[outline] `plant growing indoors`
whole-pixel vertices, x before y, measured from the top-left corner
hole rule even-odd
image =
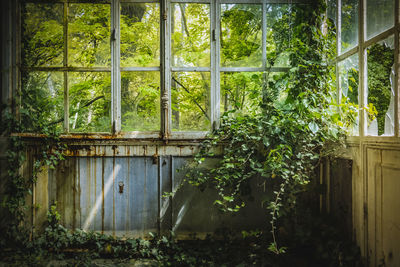
[[[383,151],[399,140],[398,61],[400,21],[398,5],[386,0],[379,8],[370,1],[344,0],[281,1],[259,0],[5,0],[1,7],[4,26],[1,32],[2,63],[1,119],[0,158],[0,232],[0,254],[7,263],[47,264],[49,260],[60,259],[76,265],[92,265],[95,258],[111,258],[114,263],[146,258],[156,265],[175,266],[322,266],[361,266],[359,251],[349,238],[341,239],[341,228],[325,220],[323,204],[336,206],[322,199],[335,196],[329,187],[343,176],[355,177],[350,183],[352,212],[344,214],[355,224],[354,241],[358,242],[363,256],[377,265],[380,255],[384,263],[394,258],[392,251],[381,254],[366,252],[375,233],[379,217],[391,213],[386,210],[368,210],[369,204],[360,212],[360,200],[378,199],[379,193],[392,188],[369,177],[373,174],[384,176],[389,172],[372,170],[366,165],[397,168]],[[352,158],[356,163],[334,173],[335,161]],[[248,229],[246,220],[266,219],[254,229]],[[247,207],[257,207],[263,214],[245,214]],[[364,223],[367,210],[377,215]],[[379,143],[384,136],[390,137],[381,148]],[[377,22],[372,26],[363,16]]]

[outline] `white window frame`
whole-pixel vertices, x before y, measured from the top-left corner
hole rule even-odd
[[[327,0],[330,1],[336,2],[336,26],[337,34],[336,36],[337,46],[336,50],[337,56],[335,61],[336,67],[337,87],[338,103],[340,103],[341,93],[342,91],[338,66],[339,63],[358,53],[359,81],[359,92],[358,96],[359,106],[359,136],[354,136],[349,138],[350,141],[359,139],[372,140],[378,140],[397,141],[400,136],[400,131],[399,122],[400,114],[399,105],[400,101],[399,94],[399,34],[400,30],[399,11],[399,0],[394,0],[394,19],[392,27],[368,39],[367,36],[367,19],[366,12],[367,0],[358,0],[358,44],[353,48],[341,54],[341,8],[342,0]],[[394,136],[372,136],[367,134],[367,114],[365,108],[368,103],[368,96],[367,57],[367,49],[372,45],[389,37],[394,36],[394,64],[395,68],[394,91]]]
[[[307,2],[300,0],[158,0],[99,0],[99,3],[110,4],[111,10],[111,67],[68,67],[68,3],[94,3],[94,1],[76,0],[55,0],[50,3],[62,3],[64,7],[64,16],[63,20],[64,30],[64,56],[63,67],[21,67],[25,71],[59,71],[64,73],[64,136],[80,136],[82,133],[69,133],[69,125],[68,72],[72,71],[93,72],[111,72],[111,133],[83,133],[87,136],[98,138],[105,135],[112,135],[116,138],[146,138],[167,140],[182,139],[203,139],[209,131],[178,132],[172,131],[171,92],[171,75],[173,71],[194,72],[207,71],[211,76],[210,122],[212,129],[218,128],[220,115],[220,72],[287,72],[291,67],[268,67],[266,63],[266,35],[267,27],[266,16],[267,4],[293,4]],[[251,67],[220,67],[220,4],[241,4],[260,4],[262,8],[262,67],[257,68]],[[120,17],[120,3],[160,3],[160,67],[120,67],[120,33],[119,29]],[[174,3],[202,3],[210,5],[210,58],[210,67],[171,67],[171,60],[171,10],[170,6]],[[127,72],[142,71],[160,71],[160,90],[161,120],[160,131],[150,132],[135,131],[129,132],[121,132],[121,71]],[[47,1],[27,0],[23,2],[42,3]]]

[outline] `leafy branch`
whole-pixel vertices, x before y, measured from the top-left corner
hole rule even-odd
[[[299,196],[308,189],[307,186],[315,176],[315,169],[322,158],[335,154],[335,148],[340,150],[344,130],[338,122],[338,116],[332,93],[335,89],[335,81],[331,79],[333,70],[326,62],[329,58],[329,43],[333,38],[320,33],[321,16],[324,5],[316,1],[313,8],[300,6],[293,8],[293,19],[296,20],[291,41],[295,50],[291,55],[291,62],[297,64],[277,80],[269,79],[259,88],[263,96],[263,101],[255,109],[261,108],[261,112],[251,112],[245,114],[232,110],[223,115],[220,128],[208,136],[209,140],[204,141],[193,163],[189,167],[186,181],[194,186],[214,188],[218,193],[218,198],[213,202],[224,211],[235,212],[241,209],[245,204],[245,196],[251,194],[250,184],[252,179],[262,179],[269,189],[267,193],[272,239],[269,249],[276,254],[284,253],[286,247],[278,246],[277,225],[282,217],[291,213],[296,207]],[[211,169],[206,169],[202,165],[207,157],[213,156],[213,148],[222,143],[223,150],[217,166]]]

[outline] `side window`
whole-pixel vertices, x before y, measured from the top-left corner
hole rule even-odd
[[[243,113],[256,112],[263,98],[262,88],[267,84],[274,84],[291,67],[290,56],[291,51],[290,36],[294,20],[294,5],[287,3],[274,4],[259,0],[251,3],[216,3],[210,0],[201,2],[180,0],[168,1],[118,0],[76,1],[57,3],[46,3],[36,0],[25,0],[22,5],[22,109],[32,113],[40,109],[40,113],[47,118],[48,126],[66,133],[116,133],[128,135],[132,132],[140,132],[149,136],[171,136],[200,136],[217,125],[220,114],[233,109]],[[193,135],[189,132],[199,132]]]
[[[367,135],[379,136],[384,135],[394,135],[394,67],[394,37],[390,35],[390,37],[372,45],[367,48],[367,75],[368,79],[367,86]]]
[[[40,116],[44,117],[47,124],[44,126],[54,127],[59,130],[62,130],[64,117],[64,81],[63,72],[55,71],[51,68],[62,67],[64,60],[63,53],[65,46],[63,35],[63,4],[46,4],[26,3],[21,6],[21,30],[22,34],[21,47],[22,64],[25,68],[21,71],[21,82],[22,86],[21,91],[21,120],[26,116]],[[34,131],[37,129],[30,129]]]
[[[120,85],[121,95],[121,128],[122,132],[140,131],[160,131],[161,120],[160,99],[160,4],[156,3],[120,3],[120,51],[121,81]]]
[[[55,127],[58,131],[73,132],[111,132],[111,93],[110,70],[111,65],[110,42],[110,4],[76,3],[28,3],[22,3],[22,46],[22,74],[21,111],[39,115],[45,117],[48,122],[44,127]]]
[[[395,0],[384,0],[380,1],[366,0],[362,6],[364,10],[360,10],[360,0],[344,0],[338,1],[330,0],[328,14],[330,19],[334,18],[337,34],[337,46],[338,56],[336,62],[338,78],[338,84],[339,106],[341,110],[343,124],[349,129],[349,134],[355,136],[398,136],[400,132],[395,132],[399,127],[399,103],[395,96],[399,94],[399,83],[397,77],[398,68],[396,64],[399,55],[395,55],[395,51],[399,51],[399,41],[396,37],[399,29],[394,26],[399,21],[399,17],[395,17]],[[363,77],[362,81],[358,77]]]
[[[210,17],[211,15],[210,4],[186,3],[171,3],[171,112],[172,132],[189,131],[207,131],[211,129],[211,58]]]
[[[348,130],[350,134],[355,136],[359,136],[359,69],[358,54],[355,54],[350,57],[338,63],[338,68],[340,87],[340,105],[341,109],[342,121],[344,125]]]

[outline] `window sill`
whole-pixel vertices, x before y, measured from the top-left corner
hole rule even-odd
[[[362,136],[364,137],[358,136],[348,136],[345,140],[349,143],[358,143],[362,141],[362,142],[373,143],[400,143],[400,137],[392,136]]]
[[[67,134],[62,134],[59,139],[68,144],[68,148],[65,154],[68,157],[116,157],[143,156],[147,157],[162,156],[173,156],[192,157],[198,150],[199,144],[205,139],[208,132],[174,132],[169,136],[167,140],[163,140],[158,132],[132,132],[128,133],[122,133],[114,135],[105,133]],[[18,136],[29,142],[34,146],[35,141],[39,141],[47,136],[43,134],[25,133],[14,133],[10,136]],[[215,149],[216,154],[220,154],[221,146]]]
[[[122,132],[117,134],[105,133],[75,133],[61,134],[60,137],[62,139],[71,139],[75,140],[79,139],[86,140],[115,140],[138,139],[145,139],[166,141],[162,137],[161,132]],[[205,131],[200,132],[172,132],[166,140],[187,140],[206,139],[209,132]],[[16,136],[26,138],[44,138],[47,136],[45,134],[31,133],[12,133],[11,136]]]

